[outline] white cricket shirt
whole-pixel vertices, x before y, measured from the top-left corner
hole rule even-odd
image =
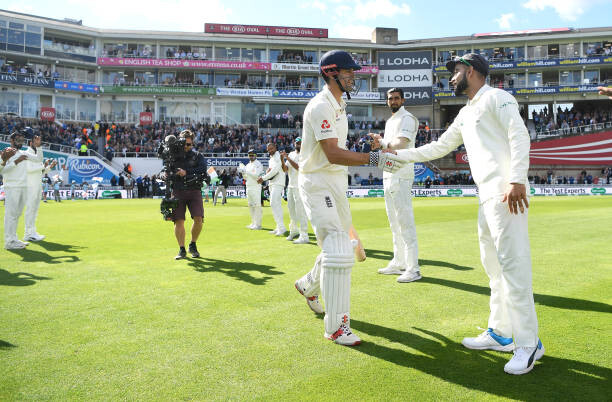
[[[44,167],[43,162],[43,152],[42,148],[38,148],[35,152],[33,148],[29,147],[26,151],[28,158],[24,163],[26,163],[27,179],[27,187],[37,187],[41,185],[41,181]]]
[[[338,138],[338,147],[345,149],[348,132],[348,122],[345,110],[346,104],[342,98],[339,104],[326,85],[312,100],[310,100],[304,112],[304,120],[299,165],[301,174],[305,174],[321,172],[346,175],[349,167],[330,163],[319,143],[321,139]]]
[[[260,161],[256,160],[252,162],[250,161],[245,167],[244,175],[246,183],[246,186],[252,186],[261,185],[257,181],[258,178],[263,175],[264,171],[263,166]]]
[[[5,189],[7,188],[26,187],[27,183],[27,159],[15,165],[15,160],[19,158],[22,155],[27,155],[24,151],[18,150],[12,157],[8,159],[4,167],[1,171],[3,178],[4,185]]]
[[[282,164],[280,154],[277,150],[274,155],[270,156],[269,163],[269,167],[270,171],[263,176],[262,175],[263,181],[270,180],[269,185],[274,186],[285,186],[285,173],[282,169]]]
[[[480,203],[504,193],[510,183],[519,183],[528,186],[528,178],[530,139],[527,129],[519,112],[518,104],[515,98],[504,90],[492,88],[485,84],[473,98],[467,102],[446,132],[436,141],[418,148],[398,151],[398,155],[412,162],[426,161],[442,157],[464,143],[465,145],[473,178],[479,189]]]
[[[286,161],[286,165],[288,168],[288,176],[289,178],[288,187],[294,188],[298,188],[298,180],[299,170],[294,168],[289,161]],[[300,154],[295,150],[290,153],[286,156],[291,160],[299,165],[300,158]]]
[[[385,125],[384,138],[385,142],[389,143],[402,136],[408,140],[408,149],[414,148],[418,127],[418,120],[402,106],[398,111],[393,114],[387,121]],[[394,173],[388,172],[383,172],[383,178],[398,177],[404,179],[414,179],[414,163],[409,163],[400,170]]]

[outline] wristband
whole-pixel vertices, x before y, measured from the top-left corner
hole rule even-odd
[[[380,152],[370,152],[369,155],[369,166],[378,166],[379,162],[380,154]]]

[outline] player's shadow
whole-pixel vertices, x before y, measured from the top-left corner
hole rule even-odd
[[[559,296],[538,294],[534,294],[535,303],[551,307],[571,310],[594,311],[592,312],[612,313],[612,305],[600,302],[586,300],[582,299],[570,298]],[[418,282],[430,283],[453,288],[478,294],[486,295],[490,295],[490,288],[488,287],[471,284],[438,278],[425,276]]]
[[[473,268],[471,267],[459,265],[444,261],[431,260],[419,259],[419,266],[436,266],[440,267],[449,268],[462,271],[473,270]],[[371,249],[365,249],[366,255],[368,258],[391,261],[393,257],[393,252],[391,251]]]
[[[74,255],[54,256],[49,255],[49,254],[31,249],[22,249],[20,250],[9,250],[9,251],[22,257],[22,262],[43,262],[49,264],[72,263],[80,261],[79,257]]]
[[[187,263],[199,272],[220,272],[230,277],[255,285],[264,285],[275,275],[283,275],[283,272],[275,270],[273,266],[252,263],[248,262],[230,261],[208,258],[201,258],[193,259],[189,258]],[[263,275],[262,277],[255,277],[248,272],[257,272]]]
[[[6,270],[0,269],[0,286],[27,286],[34,285],[37,281],[46,280],[52,279],[48,277],[36,276],[36,275],[24,272],[20,272],[12,273]]]
[[[86,247],[69,244],[65,244],[50,242],[44,240],[42,241],[35,243],[43,248],[48,251],[58,251],[70,253],[78,253],[82,249],[86,248]]]
[[[17,347],[17,346],[10,343],[6,341],[0,340],[0,350],[9,350],[13,348]]]
[[[609,387],[612,374],[611,369],[584,362],[545,355],[536,365],[533,373],[522,376],[507,375],[503,371],[503,367],[512,355],[508,353],[478,351],[468,350],[460,344],[436,332],[415,328],[409,332],[399,330],[357,320],[351,320],[351,327],[358,332],[385,339],[390,342],[403,345],[402,348],[383,345],[372,342],[364,342],[354,350],[389,362],[393,364],[417,370],[430,375],[471,390],[476,390],[509,399],[533,401],[550,400],[606,400],[609,396]],[[414,351],[406,351],[404,347]]]

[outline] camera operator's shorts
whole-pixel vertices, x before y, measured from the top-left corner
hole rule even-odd
[[[189,209],[192,219],[195,217],[204,217],[204,210],[201,191],[197,189],[195,190],[176,190],[173,192],[173,196],[178,199],[178,206],[175,211],[174,220],[185,220],[186,209]]]

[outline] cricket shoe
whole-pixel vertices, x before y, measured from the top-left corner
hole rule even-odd
[[[277,236],[278,231],[275,229],[270,231],[267,233]]]
[[[253,230],[254,229],[254,225],[252,224],[248,225],[247,224],[246,228],[249,229]]]
[[[287,235],[286,240],[291,241],[300,235],[298,234],[300,233],[292,233],[290,232],[288,236]]]
[[[296,244],[307,244],[309,243],[309,239],[308,236],[301,236],[294,240],[293,239],[293,243]]]
[[[514,346],[513,339],[500,336],[493,331],[493,329],[489,328],[476,337],[467,337],[462,340],[462,345],[469,349],[482,350],[492,350],[504,352],[509,352],[514,350]]]
[[[192,256],[194,258],[199,258],[200,256],[200,254],[198,250],[197,249],[196,243],[193,243],[193,242],[189,244],[189,252]]]
[[[305,297],[308,307],[314,312],[318,314],[323,314],[324,312],[323,306],[321,304],[317,295],[308,297],[304,295],[304,289],[303,291],[299,284],[299,280],[295,282],[295,287],[301,295]]]
[[[402,283],[407,283],[416,281],[421,279],[423,277],[420,275],[420,271],[410,272],[407,271],[403,273],[397,278],[397,282]]]
[[[525,374],[532,370],[535,364],[535,361],[539,360],[544,354],[545,350],[540,340],[538,340],[538,345],[535,347],[519,347],[515,348],[513,357],[510,360],[504,367],[504,371],[509,374],[518,375]]]
[[[18,240],[13,240],[15,241],[11,241],[5,244],[5,249],[10,250],[14,250],[25,249],[29,243],[20,241]]]
[[[253,226],[249,229],[254,230],[260,230],[263,228],[260,226]]]
[[[46,238],[45,237],[44,235],[41,235],[37,233],[35,233],[35,234],[27,236],[24,239],[24,241],[29,241],[36,242],[41,241]]]
[[[182,248],[178,251],[180,252],[175,256],[175,260],[178,260],[186,258],[187,254],[184,248]]]
[[[378,273],[380,274],[387,275],[400,275],[402,274],[406,271],[400,267],[389,265],[388,266],[384,268],[378,269]]]
[[[279,228],[276,232],[275,236],[280,237],[280,236],[284,236],[284,235],[286,231],[286,229],[284,228],[280,229]]]
[[[346,346],[355,346],[361,344],[361,339],[351,331],[350,327],[346,324],[342,324],[337,331],[332,334],[325,333],[326,338],[333,341],[338,344]]]

